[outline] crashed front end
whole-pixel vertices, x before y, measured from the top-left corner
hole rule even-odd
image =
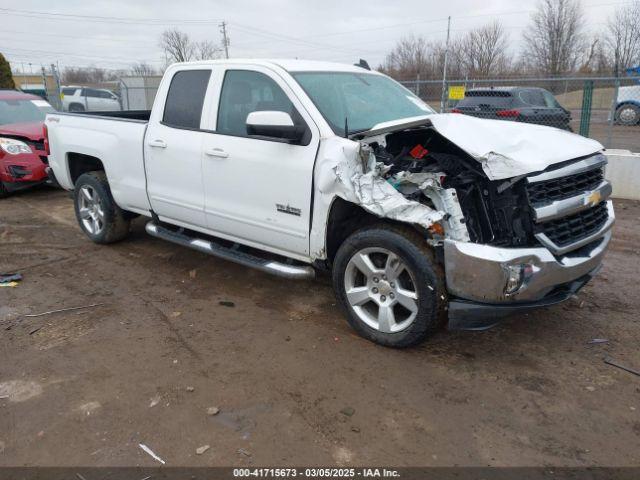
[[[449,328],[486,328],[496,323],[500,317],[514,312],[561,302],[573,295],[598,271],[611,236],[614,214],[610,200],[611,186],[604,178],[605,156],[598,152],[603,148],[597,142],[551,128],[474,119],[470,121],[450,115],[433,115],[426,119],[419,119],[400,125],[381,126],[351,138],[359,142],[352,153],[342,144],[342,156],[351,160],[337,162],[325,174],[320,186],[380,217],[410,223],[424,230],[428,243],[441,252],[449,295]]]

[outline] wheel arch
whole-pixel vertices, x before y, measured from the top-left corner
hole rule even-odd
[[[425,238],[425,244],[429,232],[415,225],[386,218],[377,216],[367,211],[361,206],[336,196],[332,201],[327,218],[325,236],[325,242],[328,265],[332,265],[336,253],[342,244],[351,234],[364,227],[382,223],[410,227]]]
[[[106,173],[104,164],[100,158],[87,154],[76,152],[67,152],[67,166],[71,183],[75,186],[78,178],[83,174],[92,171],[102,171]]]

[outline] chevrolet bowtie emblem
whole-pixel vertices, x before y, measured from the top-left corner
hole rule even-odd
[[[593,191],[587,198],[585,203],[589,205],[594,206],[600,203],[602,197],[599,191]]]

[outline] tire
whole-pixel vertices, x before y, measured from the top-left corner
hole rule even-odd
[[[0,199],[5,198],[9,196],[9,192],[8,191],[2,182],[0,180]]]
[[[74,196],[74,204],[77,221],[85,234],[94,242],[100,244],[107,244],[119,241],[126,237],[129,233],[130,221],[126,216],[126,212],[119,208],[113,199],[105,173],[101,171],[93,171],[81,175],[75,183]]]
[[[336,253],[333,265],[333,285],[338,301],[346,313],[349,324],[361,336],[383,346],[402,348],[412,346],[422,342],[441,328],[446,320],[447,295],[444,274],[434,257],[424,238],[411,228],[392,224],[378,224],[358,230],[345,240]],[[362,265],[369,266],[370,274],[365,274]],[[394,315],[389,315],[390,308]]]
[[[616,123],[620,125],[630,126],[635,125],[640,123],[640,107],[636,105],[630,104],[625,104],[620,106],[616,109],[615,118]]]
[[[75,103],[73,103],[69,105],[69,112],[81,112],[85,111],[85,107],[83,105]]]

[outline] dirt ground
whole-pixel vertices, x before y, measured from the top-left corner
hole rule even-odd
[[[71,201],[65,192],[43,188],[0,201],[0,271],[20,271],[25,279],[16,288],[0,288],[0,465],[95,466],[159,465],[137,445],[144,443],[171,466],[237,465],[346,465],[441,466],[460,465],[526,466],[640,465],[640,378],[603,363],[604,356],[640,370],[640,299],[638,281],[640,246],[640,203],[616,202],[618,219],[611,248],[600,276],[566,304],[510,320],[487,332],[444,332],[418,348],[400,351],[379,347],[354,335],[339,311],[328,283],[285,281],[149,237],[144,232],[144,220],[136,220],[130,239],[110,247],[91,244],[76,226]],[[34,317],[25,314],[98,303],[94,308]],[[206,444],[211,447],[199,456],[195,450]],[[589,344],[595,338],[608,339],[608,343]],[[211,406],[219,408],[217,416],[206,413]]]

